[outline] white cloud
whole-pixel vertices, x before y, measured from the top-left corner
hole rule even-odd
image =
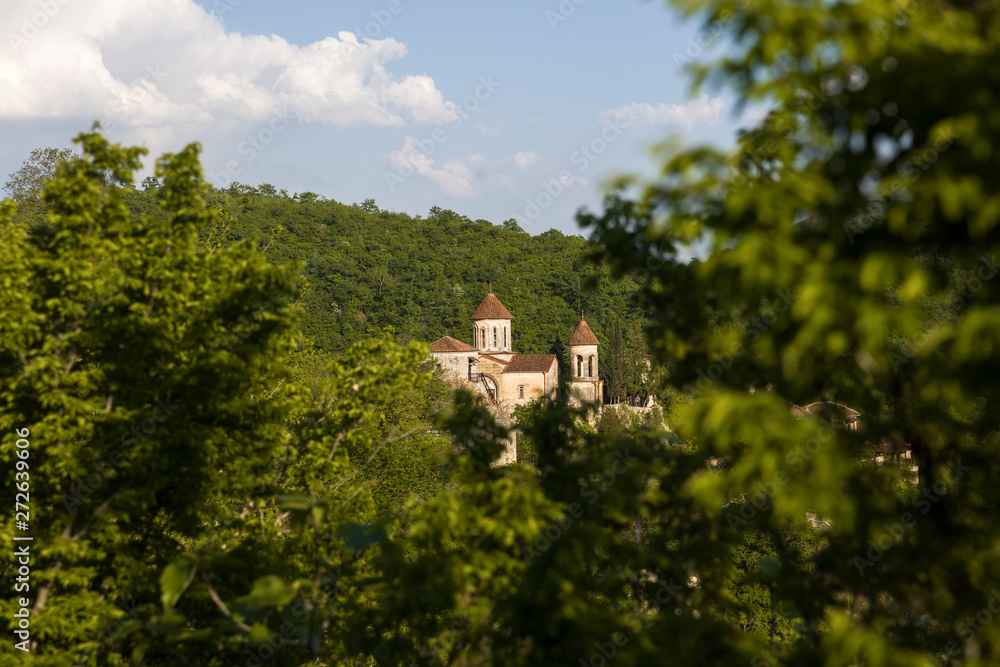
[[[526,169],[533,165],[537,162],[537,156],[534,151],[524,152],[523,151],[515,154],[514,159],[515,164],[521,169]]]
[[[460,198],[471,198],[477,195],[477,177],[472,167],[482,162],[484,158],[481,154],[466,155],[446,162],[439,168],[434,168],[434,160],[419,149],[420,142],[416,137],[408,136],[400,150],[392,152],[388,157],[389,165],[399,174],[406,175],[412,171],[425,177],[439,187],[445,195]]]
[[[39,3],[30,0],[8,0],[0,6],[0,25],[9,26],[0,39],[0,119],[63,118],[89,122],[98,117],[131,127],[155,125],[264,122],[282,109],[304,121],[339,126],[399,126],[440,123],[454,104],[444,100],[433,79],[425,75],[394,76],[387,71],[386,63],[406,56],[406,46],[392,39],[359,41],[350,31],[304,46],[293,45],[278,36],[246,35],[227,32],[220,21],[190,0],[93,0],[86,2],[63,0]]]
[[[762,104],[747,105],[740,118],[739,123],[740,127],[751,127],[759,125],[762,121],[766,119],[768,115],[773,109],[773,105]]]
[[[494,128],[481,124],[477,124],[473,127],[485,136],[490,137],[495,137],[501,135],[501,130],[498,128]]]
[[[700,98],[689,101],[682,105],[669,105],[662,103],[655,107],[647,103],[634,103],[599,113],[597,118],[602,122],[616,122],[626,126],[635,124],[680,126],[689,129],[694,125],[714,126],[719,123],[725,104],[721,98],[710,99],[704,93]]]
[[[564,188],[569,189],[575,187],[588,188],[592,188],[590,181],[582,176],[572,174],[568,172],[563,172],[558,175],[557,180]]]

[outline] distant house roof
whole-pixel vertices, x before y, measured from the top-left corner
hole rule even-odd
[[[556,355],[550,354],[516,354],[506,366],[503,373],[547,373],[557,361]]]
[[[861,414],[857,411],[842,404],[826,401],[818,401],[802,407],[790,403],[790,411],[792,415],[799,417],[815,415],[825,419],[840,422],[850,430],[861,430]]]
[[[490,291],[473,313],[470,318],[471,320],[496,319],[505,319],[512,320],[513,316],[493,293],[491,288]]]
[[[831,415],[836,415],[842,418],[846,421],[852,421],[857,420],[860,416],[859,412],[841,404],[823,401],[810,404],[801,409],[810,414]]]
[[[575,330],[571,336],[568,343],[570,345],[599,345],[599,341],[588,325],[585,320],[581,319]]]
[[[449,336],[445,336],[440,338],[432,343],[430,351],[442,353],[453,352],[466,352],[477,350],[470,345]]]

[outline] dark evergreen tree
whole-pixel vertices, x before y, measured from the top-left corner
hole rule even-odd
[[[551,347],[549,353],[557,356],[560,377],[568,378],[570,373],[570,368],[567,353],[567,349],[561,338],[559,331],[557,330]]]
[[[600,373],[605,385],[605,395],[609,403],[619,403],[627,394],[628,384],[625,345],[621,329],[621,322],[617,317],[611,320],[600,367]]]

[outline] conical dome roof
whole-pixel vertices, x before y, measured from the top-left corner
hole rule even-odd
[[[572,346],[585,345],[599,345],[599,341],[585,320],[581,319],[575,330],[567,343]]]
[[[498,319],[512,320],[513,316],[493,293],[491,288],[489,293],[475,310],[470,318],[471,320]]]

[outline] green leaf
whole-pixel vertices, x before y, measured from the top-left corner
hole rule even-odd
[[[165,613],[170,611],[190,584],[196,571],[196,566],[185,559],[178,559],[168,565],[164,570],[160,578],[161,592],[161,599]]]
[[[296,585],[285,584],[279,576],[269,575],[256,580],[250,593],[238,599],[237,604],[239,608],[248,610],[269,610],[273,608],[280,609],[293,599],[298,589]]]
[[[285,495],[277,498],[282,510],[287,511],[301,511],[308,510],[311,504],[310,500],[307,497],[299,495]]]

